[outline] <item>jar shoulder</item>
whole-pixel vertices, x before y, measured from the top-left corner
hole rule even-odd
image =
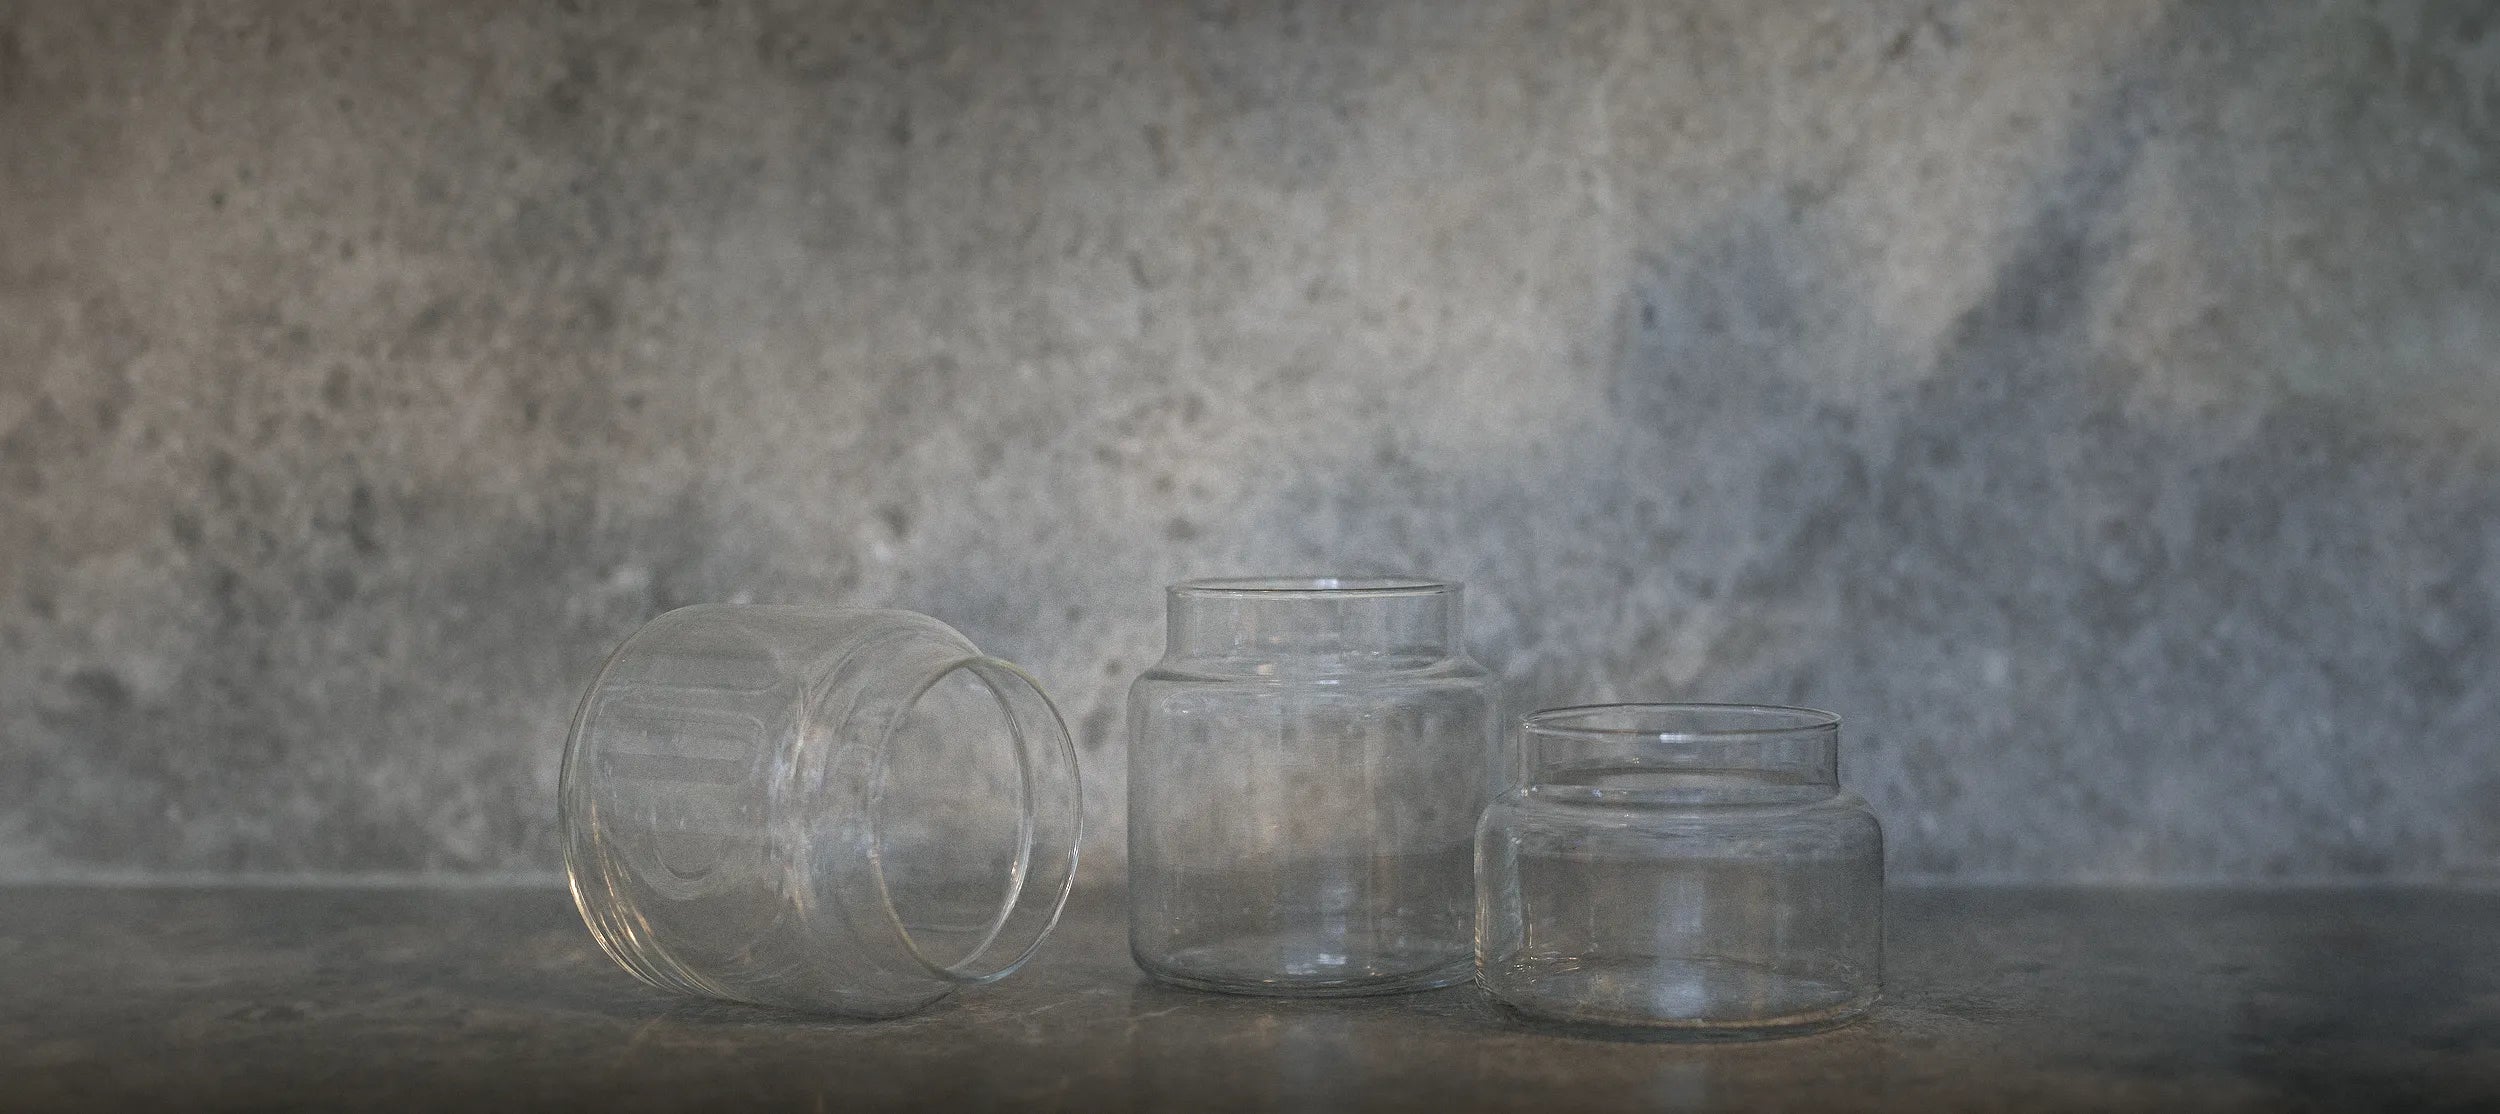
[[[1485,810],[1481,826],[1487,833],[1624,833],[1637,836],[1726,838],[1729,832],[1819,832],[1881,840],[1881,821],[1864,797],[1845,788],[1817,800],[1720,804],[1571,801],[1545,800],[1515,788],[1499,794]]]
[[[1134,680],[1132,691],[1143,691],[1154,687],[1203,685],[1336,686],[1376,683],[1427,684],[1491,684],[1492,673],[1464,654],[1438,657],[1378,655],[1357,657],[1264,659],[1167,656]]]

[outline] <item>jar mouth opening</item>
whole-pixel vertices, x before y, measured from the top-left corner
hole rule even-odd
[[[1670,740],[1735,741],[1776,738],[1831,731],[1841,724],[1839,715],[1811,708],[1759,704],[1679,703],[1626,703],[1577,706],[1544,710],[1522,718],[1523,728],[1540,735],[1614,739],[1639,738]]]
[[[995,727],[1012,750],[1017,800],[1012,867],[986,883],[996,901],[985,923],[973,926],[968,943],[960,923],[933,930],[933,920],[955,919],[926,908],[888,868],[892,817],[886,793],[877,794],[867,866],[883,913],[908,954],[928,972],[959,984],[984,984],[1006,977],[1028,961],[1055,925],[1072,890],[1082,823],[1081,785],[1074,742],[1054,704],[1032,676],[1011,663],[984,655],[954,661],[928,675],[904,701],[880,748],[892,763],[897,734],[942,685],[974,685],[994,703]]]
[[[1190,579],[1173,585],[1170,591],[1175,597],[1202,598],[1317,599],[1418,597],[1449,594],[1458,588],[1454,582],[1418,576],[1363,576],[1305,575],[1289,576]]]

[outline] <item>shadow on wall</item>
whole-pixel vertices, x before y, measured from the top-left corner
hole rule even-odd
[[[1434,570],[1470,582],[1476,645],[1509,680],[1511,711],[1603,700],[1717,699],[1801,702],[1844,712],[1849,779],[1886,817],[1897,878],[2479,878],[2472,863],[2500,865],[2500,768],[2482,756],[2500,667],[2500,568],[2487,555],[2500,519],[2499,394],[2488,366],[2344,336],[2335,380],[2241,366],[2303,345],[2265,335],[2298,312],[2276,307],[2281,276],[2257,270],[2207,276],[2206,311],[2187,331],[2162,334],[2137,303],[2166,267],[2241,256],[2286,228],[2439,235],[2432,219],[2368,208],[2328,186],[2274,192],[2206,166],[2209,118],[2236,82],[2294,79],[2201,69],[2206,52],[2259,12],[2175,7],[2067,124],[2065,150],[2039,171],[1993,275],[1903,390],[1858,407],[1825,398],[1811,363],[1834,337],[1879,335],[1882,321],[1818,251],[1829,233],[1779,185],[1641,255],[1616,315],[1612,382],[1568,424],[1515,440],[1520,451],[1426,464],[1384,447],[1278,492],[1248,532],[1298,540],[1291,564]],[[2288,117],[2290,162],[2409,156],[2393,122],[2359,111],[2317,121],[2297,96],[2254,107]],[[2388,35],[2340,17],[2283,32],[2282,53],[2325,64],[2348,97],[2391,75],[2345,58],[2347,38]],[[2466,312],[2500,323],[2486,280],[2460,275],[2409,314],[2421,329]],[[2475,35],[2458,8],[2430,6],[2417,36]],[[2456,115],[2460,134],[2493,132],[2461,106],[2410,97],[2400,109]],[[2418,41],[2380,58],[2442,63]],[[2372,265],[2401,273],[2403,252],[2378,248]],[[1898,337],[1872,351],[1917,350]]]

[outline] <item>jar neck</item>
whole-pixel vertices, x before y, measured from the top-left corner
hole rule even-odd
[[[1520,723],[1513,766],[1513,786],[1539,798],[1641,804],[1712,805],[1817,801],[1838,793],[1838,718],[1806,709],[1743,705],[1652,705],[1570,707],[1536,713]]]
[[[1429,662],[1453,656],[1462,642],[1460,585],[1421,579],[1314,577],[1243,580],[1199,580],[1174,586],[1168,591],[1167,654],[1176,658],[1276,661]]]

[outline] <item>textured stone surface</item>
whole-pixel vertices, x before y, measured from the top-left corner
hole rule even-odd
[[[869,603],[927,610],[1040,673],[1062,701],[1092,763],[1096,877],[1118,866],[1121,688],[1159,652],[1160,584],[1189,574],[1421,568],[1470,583],[1475,644],[1520,707],[1626,697],[1806,701],[1849,717],[1848,775],[1888,820],[1901,875],[2025,879],[2500,878],[2500,96],[2500,17],[2486,1],[2259,3],[498,4],[0,3],[0,876],[249,872],[541,873],[555,868],[552,792],[565,715],[605,648],[658,609],[714,598]]]
[[[2478,1110],[2500,1105],[2500,971],[2487,958],[2500,924],[2500,895],[2402,891],[1913,890],[1894,893],[1886,1004],[1855,1026],[1816,1036],[1716,1047],[1593,1039],[1523,1027],[1468,987],[1400,998],[1287,1002],[1196,994],[1152,985],[1128,961],[1115,894],[1085,899],[1026,971],[895,1022],[826,1021],[669,996],[640,986],[598,952],[557,890],[114,890],[19,888],[0,892],[0,1061],[11,1110],[137,1109],[1466,1110]]]

